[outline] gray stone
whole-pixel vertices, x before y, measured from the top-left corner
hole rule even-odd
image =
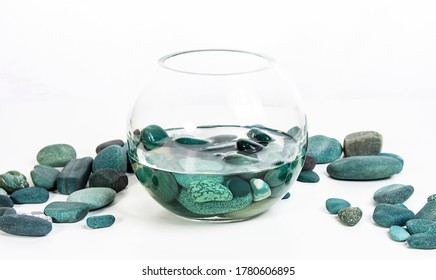
[[[410,210],[399,206],[383,203],[376,205],[373,214],[373,219],[375,223],[383,227],[387,227],[389,228],[394,225],[400,226],[404,226],[408,220],[415,218],[415,214]]]
[[[87,184],[89,177],[91,173],[91,168],[93,160],[90,156],[78,159],[74,159],[68,162],[68,163],[62,170],[58,176],[56,183],[57,189],[60,194],[68,195],[78,190],[85,188]]]
[[[396,204],[405,202],[408,198],[410,198],[414,191],[414,190],[413,186],[409,185],[399,184],[390,184],[392,185],[385,186],[379,189],[374,193],[373,198],[376,202],[381,203]]]
[[[18,171],[12,170],[0,175],[0,188],[4,189],[8,194],[12,193],[17,190],[29,187],[26,176],[25,176],[21,173]]]
[[[54,167],[63,167],[71,160],[76,158],[76,151],[71,145],[67,144],[54,144],[43,147],[38,153],[37,156],[37,161],[39,164]]]
[[[303,164],[302,171],[309,170],[313,170],[315,168],[316,164],[316,159],[311,156],[306,154],[305,159],[304,166]]]
[[[26,215],[20,215],[16,214],[14,215],[5,215],[0,217],[0,230],[13,235],[24,236],[31,236],[35,237],[44,236],[51,232],[52,228],[52,223],[40,218]]]
[[[128,184],[128,178],[126,174],[119,171],[115,169],[100,169],[90,175],[89,180],[89,187],[107,187],[119,192],[124,189],[125,189]]]
[[[75,223],[81,220],[88,214],[89,210],[89,204],[85,203],[78,202],[56,201],[48,204],[44,209],[44,214],[52,218],[54,223]]]
[[[436,221],[436,201],[432,201],[428,202],[420,209],[416,215],[416,218],[422,219],[426,219],[434,221]]]
[[[332,162],[340,158],[342,154],[342,146],[340,142],[336,139],[321,135],[317,135],[309,137],[308,142],[307,154],[314,158],[317,164],[319,164]]]
[[[360,220],[361,219],[363,214],[360,208],[358,207],[344,207],[346,208],[341,208],[338,212],[338,218],[345,224],[349,226],[353,226],[357,224]]]
[[[427,233],[420,233],[416,234],[412,234],[407,240],[409,246],[416,249],[436,249],[436,235]]]
[[[340,209],[350,207],[351,205],[349,202],[343,199],[339,198],[330,198],[326,200],[325,205],[326,208],[328,212],[332,214],[336,214],[338,213]]]
[[[120,139],[113,139],[115,140],[110,140],[100,144],[96,147],[96,152],[97,154],[104,149],[110,146],[115,145],[122,147],[125,145],[124,141]]]
[[[16,204],[38,204],[47,202],[49,198],[49,193],[47,189],[40,187],[28,187],[30,188],[21,189],[14,192],[10,195],[11,200]]]
[[[10,207],[0,207],[0,216],[7,215],[12,215],[16,214],[16,210],[14,208]]]
[[[346,136],[344,140],[344,157],[357,156],[376,155],[381,152],[383,142],[383,138],[381,134],[377,132],[373,131],[363,131],[352,133]]]
[[[89,207],[89,211],[99,209],[106,206],[111,203],[115,199],[116,195],[116,191],[110,188],[102,187],[94,187],[92,188],[88,188],[79,190],[72,193],[68,196],[67,201],[70,202],[75,202],[86,203]]]
[[[36,165],[32,171],[30,172],[31,178],[35,186],[44,188],[48,190],[51,190],[56,188],[56,182],[58,175],[59,177],[60,172],[59,170],[53,167],[42,165]]]
[[[117,145],[113,145],[108,147],[107,147],[99,152],[94,159],[92,165],[92,172],[95,172],[101,169],[115,169],[123,173],[127,173],[127,155],[125,150],[121,147]]]
[[[100,215],[96,216],[91,216],[86,219],[87,226],[90,228],[94,229],[105,228],[109,227],[113,225],[115,221],[115,217],[112,215]]]

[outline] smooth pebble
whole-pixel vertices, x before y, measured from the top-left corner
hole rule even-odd
[[[54,167],[63,167],[71,160],[76,158],[76,153],[75,148],[68,144],[52,144],[54,145],[49,145],[42,148],[37,154],[37,161],[39,164]]]
[[[38,204],[47,202],[49,199],[49,193],[47,189],[40,187],[28,187],[30,188],[21,189],[14,192],[10,195],[11,200],[16,204]]]
[[[400,226],[394,225],[389,228],[389,235],[393,241],[403,242],[405,241],[409,238],[411,234],[404,228]]]
[[[67,197],[67,202],[73,202],[86,203],[89,207],[89,211],[95,210],[104,207],[113,202],[116,196],[116,191],[110,188],[102,187],[94,187],[92,188],[88,188],[79,190],[72,193]]]
[[[363,214],[361,209],[358,207],[344,207],[346,208],[341,208],[338,212],[338,218],[345,224],[349,226],[353,226],[357,224],[360,220],[361,219]]]
[[[44,236],[51,232],[52,228],[52,223],[43,219],[37,217],[25,215],[13,214],[15,215],[5,215],[0,217],[0,230],[13,235],[24,236],[37,237]]]
[[[89,228],[93,229],[106,228],[112,226],[115,222],[115,216],[108,214],[109,215],[105,215],[91,216],[86,219],[86,223]]]
[[[394,225],[402,226],[406,225],[406,222],[411,219],[415,218],[415,214],[410,210],[399,206],[383,203],[376,205],[372,217],[375,223],[383,227],[390,227]]]
[[[19,171],[12,170],[0,175],[0,188],[4,189],[8,194],[12,193],[17,190],[29,187],[26,176],[19,172]]]
[[[323,135],[316,135],[308,138],[308,143],[307,154],[314,158],[317,164],[329,163],[334,161],[340,158],[342,154],[342,147],[341,143],[337,140]]]
[[[126,174],[121,172],[117,169],[105,168],[106,169],[101,169],[91,174],[89,178],[89,188],[96,187],[105,187],[110,188],[118,192],[126,188],[128,184],[128,178]]]
[[[74,159],[68,162],[69,163],[65,166],[57,177],[56,186],[59,193],[62,194],[68,195],[78,190],[85,188],[87,184],[89,177],[91,173],[91,169],[93,160],[91,157],[83,157],[85,158]]]
[[[340,209],[350,207],[351,205],[349,202],[344,199],[338,198],[330,198],[326,200],[325,205],[326,208],[328,212],[332,214],[336,214],[338,213]]]
[[[304,170],[303,172],[302,170],[297,178],[297,181],[301,182],[310,183],[316,183],[320,181],[320,178],[318,174],[312,170]]]
[[[31,178],[35,186],[44,188],[48,190],[51,190],[56,188],[56,180],[60,173],[60,171],[54,167],[42,165],[36,165],[32,171],[30,172]]]
[[[44,214],[52,218],[54,223],[75,223],[81,220],[88,214],[89,210],[89,204],[85,203],[77,202],[59,201],[55,201],[48,204],[44,209]]]
[[[373,196],[373,198],[377,203],[381,203],[396,204],[405,202],[408,198],[410,198],[414,191],[414,190],[413,186],[409,185],[399,184],[393,184],[386,186],[382,187],[375,192]]]
[[[423,233],[420,233],[416,234],[412,234],[407,240],[408,245],[413,248],[420,249],[436,249],[436,236],[435,234]]]
[[[109,168],[111,169],[115,169],[123,173],[127,173],[127,155],[125,150],[121,146],[115,145],[107,147],[98,153],[94,159],[92,165],[92,172],[95,172],[101,169],[105,169]]]

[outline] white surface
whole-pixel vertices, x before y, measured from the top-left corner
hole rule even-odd
[[[400,1],[366,1],[356,5],[346,1],[276,1],[210,1],[129,1],[122,2],[104,1],[76,1],[0,1],[0,172],[19,170],[28,176],[36,162],[36,154],[44,145],[67,142],[76,148],[79,156],[95,156],[95,146],[107,140],[125,137],[125,126],[129,107],[158,57],[179,50],[217,47],[243,49],[264,53],[276,58],[293,77],[305,101],[311,135],[322,134],[342,140],[349,133],[364,130],[375,130],[384,135],[384,151],[400,154],[406,162],[402,173],[385,180],[366,182],[335,181],[327,176],[324,164],[316,167],[322,181],[316,184],[296,183],[291,189],[292,196],[261,216],[241,223],[209,224],[186,221],[169,213],[154,202],[132,175],[127,189],[119,193],[113,205],[91,214],[114,214],[118,219],[110,229],[88,230],[84,220],[75,224],[55,224],[53,231],[44,238],[23,238],[0,233],[1,259],[298,259],[435,259],[435,251],[415,250],[389,239],[387,229],[376,226],[371,217],[374,206],[371,195],[380,187],[393,183],[413,184],[416,192],[405,204],[416,213],[424,204],[427,196],[436,192],[433,186],[434,128],[436,97],[436,42],[434,30],[436,24],[431,2],[416,1],[412,4]],[[346,227],[324,209],[325,200],[330,197],[343,197],[363,210],[364,216],[356,227]],[[17,210],[42,210],[44,205],[17,206]],[[66,198],[52,193],[51,200]]]

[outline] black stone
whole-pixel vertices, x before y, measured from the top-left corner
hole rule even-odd
[[[128,184],[128,176],[123,173],[115,169],[106,168],[108,169],[101,169],[90,175],[89,180],[89,187],[107,187],[112,189],[118,192],[126,188]]]
[[[256,142],[246,139],[239,139],[236,144],[237,144],[237,149],[246,153],[255,153],[261,151],[263,148],[264,147]]]

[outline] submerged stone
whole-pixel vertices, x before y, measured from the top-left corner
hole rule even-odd
[[[149,187],[151,194],[158,202],[165,203],[175,200],[179,192],[179,189],[176,181],[172,174],[173,173],[157,170],[153,175],[150,182]]]
[[[268,198],[270,195],[271,197],[271,190],[268,184],[264,181],[260,179],[258,179],[254,178],[250,180],[250,183],[253,195],[253,200],[255,201],[259,201]]]
[[[71,160],[76,158],[76,151],[71,145],[67,144],[54,144],[43,147],[38,153],[37,156],[37,161],[39,164],[54,167],[63,167]]]
[[[363,214],[360,208],[358,207],[344,207],[346,208],[341,208],[338,212],[338,218],[345,224],[349,226],[353,226],[357,224],[360,220],[361,219]]]
[[[183,168],[184,171],[189,172],[215,172],[220,171],[224,168],[223,164],[214,161],[201,159],[197,158],[183,158],[178,161],[179,165]]]
[[[274,139],[270,136],[259,129],[257,128],[252,128],[247,132],[247,136],[252,139],[258,142],[262,142],[266,143],[274,141]]]
[[[390,184],[392,185],[385,186],[379,189],[374,193],[373,198],[376,202],[381,203],[396,204],[405,202],[408,198],[410,198],[414,191],[414,190],[413,186],[409,185],[397,184]]]
[[[320,181],[320,179],[319,175],[315,172],[311,170],[304,170],[303,172],[302,170],[297,178],[297,181],[301,182],[310,183],[315,183]]]
[[[210,143],[210,142],[204,139],[189,137],[179,137],[175,139],[174,140],[174,141],[180,144],[185,145],[205,145]]]
[[[351,205],[349,202],[343,199],[339,198],[330,198],[326,200],[325,206],[328,212],[332,214],[336,214],[338,213],[340,209],[350,207]]]
[[[275,187],[281,185],[285,182],[290,171],[290,166],[289,164],[285,164],[277,168],[271,170],[266,173],[263,179],[270,187]]]
[[[405,241],[409,238],[411,234],[404,228],[403,227],[394,225],[389,228],[389,235],[393,241],[403,242]]]
[[[5,215],[0,217],[0,230],[13,235],[24,236],[31,236],[35,237],[44,236],[48,234],[52,229],[52,223],[43,219],[36,217],[25,215],[13,214],[15,215]]]
[[[199,203],[213,201],[228,201],[233,199],[233,195],[231,191],[226,187],[221,184],[217,183],[213,181],[204,180],[200,181],[193,182],[187,187],[187,191],[191,197],[193,201]]]
[[[344,140],[344,157],[356,156],[375,155],[381,152],[383,142],[383,138],[381,134],[377,132],[373,131],[363,131],[359,132],[352,133],[346,136]]]
[[[308,138],[308,143],[307,154],[314,158],[317,164],[328,163],[332,162],[340,158],[342,154],[342,147],[341,143],[337,140],[323,135],[316,135]]]
[[[436,235],[427,233],[419,233],[417,234],[412,234],[407,240],[409,246],[413,248],[420,249],[436,249]]]
[[[102,169],[115,169],[123,173],[127,173],[127,155],[125,150],[121,147],[117,145],[113,145],[104,149],[97,154],[93,161],[92,166],[92,173]]]
[[[383,203],[382,204],[378,204],[375,208],[372,216],[375,223],[383,227],[390,227],[395,225],[400,226],[404,226],[408,220],[415,218],[415,214],[410,210],[399,206]]]
[[[93,159],[90,157],[86,157],[78,159],[74,159],[68,162],[68,164],[64,167],[60,173],[57,178],[56,184],[58,192],[62,194],[68,195],[78,190],[86,187],[91,171]]]
[[[436,221],[436,201],[432,201],[428,202],[420,209],[416,215],[416,218],[422,219],[426,219],[434,221]]]
[[[94,229],[105,228],[109,227],[113,225],[115,221],[115,217],[112,215],[100,215],[96,216],[91,216],[86,219],[86,223],[88,227]]]
[[[227,182],[227,186],[228,188],[231,192],[234,198],[235,197],[242,197],[248,195],[250,192],[251,194],[251,189],[250,184],[246,181],[242,179],[238,178],[234,178]]]
[[[12,193],[17,190],[29,187],[26,176],[19,172],[19,171],[12,170],[0,175],[0,188],[4,189],[8,194]]]
[[[191,174],[173,173],[173,175],[177,182],[179,184],[183,187],[186,187],[193,182],[197,181],[201,181],[205,180],[212,181],[216,183],[223,183],[224,181],[224,176],[220,175],[216,175],[198,174]]]
[[[16,204],[35,204],[44,203],[48,201],[49,197],[49,193],[47,189],[40,187],[28,187],[30,188],[21,189],[16,191],[10,195],[11,200]]]
[[[224,160],[224,161],[230,164],[239,165],[245,165],[254,164],[259,162],[259,159],[255,157],[241,154],[236,152],[230,152],[226,154],[221,158]]]
[[[238,150],[247,153],[255,153],[261,151],[264,147],[256,142],[246,139],[239,139],[238,141],[237,139],[236,145]]]
[[[35,186],[44,188],[48,190],[52,190],[52,189],[56,188],[56,182],[57,178],[60,173],[61,172],[57,169],[53,167],[42,165],[36,165],[32,171],[30,172],[31,178]]]
[[[73,223],[77,222],[81,220],[88,214],[89,210],[89,206],[87,203],[75,202],[60,201],[56,201],[48,204],[44,209],[44,214],[52,218],[54,223]]]
[[[168,134],[167,133],[164,129],[157,125],[150,125],[146,127],[141,131],[141,139],[144,144],[144,145],[147,150],[151,150],[157,147],[159,147],[163,145],[169,138]]]
[[[72,193],[68,196],[67,201],[70,202],[86,203],[89,207],[89,211],[99,209],[111,203],[116,197],[116,193],[113,189],[104,187],[95,187],[89,188],[79,190]]]

